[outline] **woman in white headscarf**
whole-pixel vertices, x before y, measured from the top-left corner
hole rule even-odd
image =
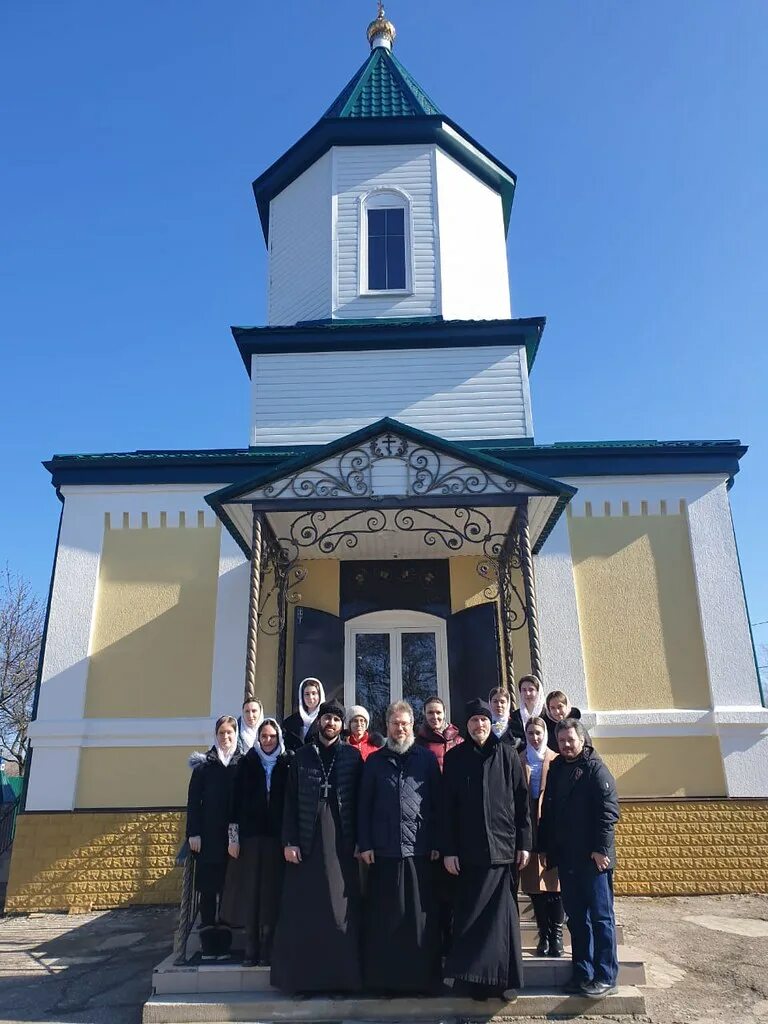
[[[249,752],[240,760],[234,782],[229,830],[229,853],[237,867],[231,876],[237,879],[237,884],[227,888],[222,904],[222,913],[231,916],[238,911],[246,930],[245,965],[269,965],[272,937],[277,918],[284,865],[281,832],[285,791],[291,754],[286,752],[281,729],[275,718],[265,717],[258,727],[256,741]]]
[[[246,754],[254,745],[259,727],[263,719],[263,706],[257,698],[247,698],[243,703],[241,715],[238,720],[238,749],[241,754]]]
[[[224,888],[227,864],[229,808],[233,784],[240,756],[237,749],[237,722],[233,716],[222,716],[216,721],[214,743],[207,752],[194,752],[188,760],[192,771],[188,792],[186,832],[190,850],[195,857],[195,886],[200,895],[201,937],[203,959],[227,958],[231,942],[231,931],[225,926],[217,925],[217,905]]]
[[[313,738],[317,731],[318,725],[317,721],[320,705],[326,700],[324,688],[320,680],[315,677],[306,677],[300,682],[298,690],[298,710],[286,718],[283,723],[283,735],[286,748],[294,751],[299,749]]]
[[[526,743],[526,726],[531,717],[542,717],[545,707],[545,696],[541,681],[534,675],[527,675],[520,678],[518,682],[519,700],[519,707],[510,715],[509,728],[511,732],[520,742],[521,747]]]

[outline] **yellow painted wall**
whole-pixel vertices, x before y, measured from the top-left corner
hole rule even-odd
[[[85,717],[209,716],[220,536],[219,527],[192,527],[184,528],[106,529],[100,568],[88,675]]]
[[[80,808],[137,808],[186,806],[190,772],[188,761],[190,750],[184,746],[161,747],[89,747],[81,749],[75,807]]]
[[[495,583],[491,583],[479,575],[476,567],[486,560],[473,556],[458,556],[449,559],[450,578],[451,608],[452,613],[492,600],[496,600],[498,589]],[[530,673],[530,652],[527,626],[523,620],[523,608],[522,604],[516,608],[523,626],[514,632],[514,644],[513,649],[516,679]],[[519,570],[513,570],[513,583],[523,602],[524,592],[522,576]],[[505,663],[502,655],[502,673],[505,674]],[[502,635],[500,621],[498,635]]]
[[[568,519],[590,708],[594,710],[708,707],[711,702],[686,519],[679,514],[662,516],[607,516]]]
[[[594,739],[595,747],[615,777],[620,797],[723,797],[727,791],[719,743],[716,736],[683,736],[679,737],[615,737]]]
[[[6,909],[10,913],[62,910],[83,912],[135,904],[176,904],[180,896],[180,870],[172,865],[184,835],[184,812],[127,812],[41,813],[24,814],[19,817],[13,851]],[[616,892],[625,895],[666,895],[768,892],[768,800],[622,801],[622,819],[617,828]]]

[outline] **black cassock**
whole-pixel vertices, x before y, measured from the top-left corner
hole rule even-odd
[[[325,798],[321,787],[317,797],[319,801],[311,850],[302,852],[302,863],[286,865],[281,906],[272,949],[271,985],[287,992],[357,992],[362,988],[359,945],[360,905],[359,867],[343,835],[337,791],[337,770],[334,764],[330,769],[330,791]],[[291,787],[291,779],[286,800],[286,815],[297,813],[297,799],[301,796]],[[320,746],[318,752],[324,766],[328,770],[332,748]]]
[[[523,983],[520,931],[515,895],[516,879],[515,861],[517,850],[531,850],[531,833],[527,786],[517,753],[511,744],[500,742],[492,734],[481,749],[471,739],[446,754],[444,774],[445,813],[443,850],[446,855],[458,856],[460,865],[455,897],[453,941],[445,964],[445,975],[455,979],[455,990],[485,995],[501,995],[505,989],[520,989]]]
[[[429,993],[440,985],[439,913],[433,886],[433,865],[427,857],[388,858],[382,856],[375,859],[368,876],[364,954],[366,988],[373,991]]]

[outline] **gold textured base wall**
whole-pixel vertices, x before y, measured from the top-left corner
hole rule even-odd
[[[622,819],[617,829],[617,869],[615,879],[615,892],[624,895],[690,895],[768,892],[768,800],[725,800],[621,802]]]
[[[180,871],[172,865],[183,838],[185,814],[181,811],[122,811],[116,812],[25,814],[19,818],[12,856],[6,911],[12,913],[52,910],[85,911],[123,906],[176,903],[180,895]],[[675,895],[768,892],[768,801],[712,800],[622,802],[622,820],[617,830],[617,854],[616,893],[624,895]]]
[[[185,813],[181,811],[119,811],[84,813],[32,813],[19,816],[14,842],[5,911],[10,913],[40,911],[86,911],[124,906],[176,903],[180,895],[181,871],[173,865],[184,836]]]

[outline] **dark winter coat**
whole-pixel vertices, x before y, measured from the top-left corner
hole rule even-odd
[[[320,802],[323,777],[319,751],[314,742],[303,746],[295,753],[289,768],[282,828],[283,846],[299,846],[303,857],[308,857],[311,852]],[[333,770],[334,776],[334,792],[338,801],[343,843],[350,856],[354,851],[356,839],[356,824],[358,791],[363,762],[358,750],[339,741]]]
[[[287,750],[292,751],[298,751],[306,744],[310,744],[316,740],[319,728],[318,716],[308,730],[305,738],[301,737],[305,722],[298,711],[286,717],[282,724],[284,743]]]
[[[437,759],[441,773],[444,766],[444,758],[447,751],[463,742],[463,738],[460,734],[459,730],[454,724],[448,724],[442,732],[438,732],[426,723],[422,723],[416,735],[416,743],[420,746],[430,749]]]
[[[444,856],[458,856],[460,862],[483,867],[513,863],[519,850],[531,851],[532,842],[528,792],[520,759],[513,745],[497,739],[493,732],[482,748],[470,739],[449,751],[445,756],[443,779],[444,804],[442,852]]]
[[[425,856],[438,847],[438,816],[440,812],[440,772],[436,757],[428,750],[415,744],[402,756],[385,746],[371,755],[367,760],[363,771],[358,804],[358,846],[361,851],[373,850],[377,857],[400,858]]]
[[[548,745],[555,753],[559,753],[559,749],[556,730],[558,723],[554,721],[546,713],[542,716],[546,722],[548,735]],[[578,707],[572,707],[568,717],[580,720],[582,716]],[[591,737],[587,731],[586,743],[591,746],[592,742]]]
[[[549,867],[577,867],[588,862],[593,851],[610,857],[611,868],[615,867],[616,858],[614,836],[615,826],[620,817],[618,797],[614,779],[607,767],[591,746],[585,745],[580,756],[575,761],[568,761],[561,755],[550,764],[539,827],[539,848],[545,852]]]
[[[279,756],[272,770],[270,790],[267,794],[266,774],[256,749],[252,748],[245,756],[241,757],[235,774],[232,796],[231,822],[238,824],[240,841],[257,836],[268,836],[280,838],[289,765],[293,755],[286,753]]]
[[[226,768],[219,759],[214,746],[206,753],[194,752],[188,761],[193,769],[188,790],[186,836],[201,836],[201,849],[197,859],[202,863],[221,863],[227,861],[228,835],[232,790],[241,755],[236,752]]]

